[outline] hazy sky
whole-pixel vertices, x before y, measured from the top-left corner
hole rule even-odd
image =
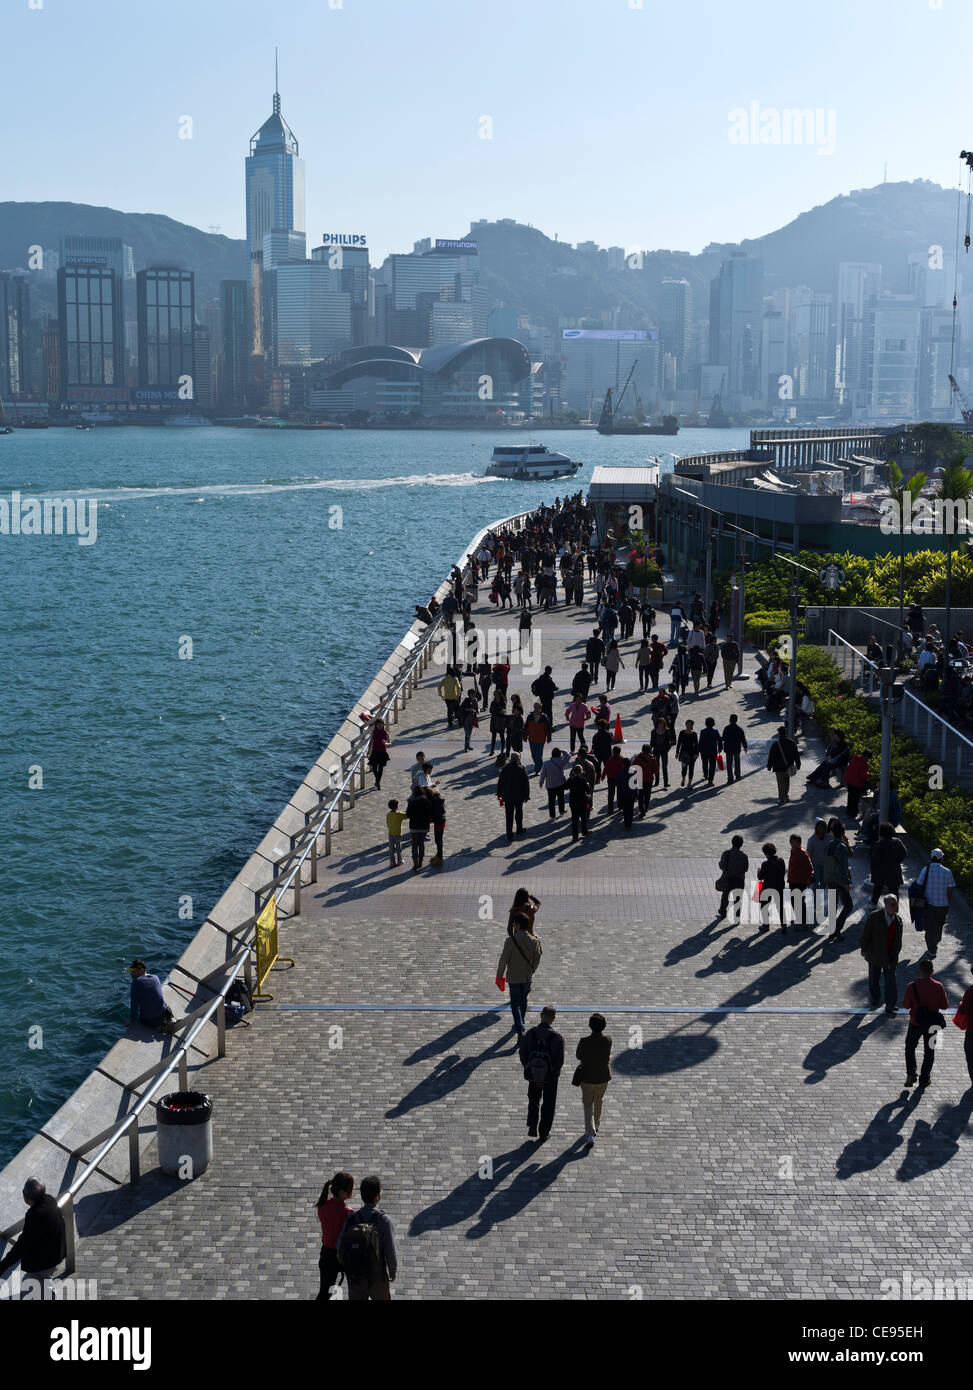
[[[973,36],[973,0],[736,0],[441,0],[0,0],[0,48],[7,126],[0,200],[68,200],[161,214],[238,237],[244,233],[243,164],[250,136],[271,111],[274,44],[280,45],[282,107],[307,163],[309,248],[327,231],[367,234],[375,261],[388,250],[408,250],[417,236],[459,237],[474,218],[513,217],[567,241],[697,251],[707,243],[763,234],[833,196],[882,181],[922,177],[955,187],[960,149],[973,145],[973,120],[965,71]],[[787,143],[752,143],[774,135],[775,113],[794,107],[817,111],[816,128]],[[184,116],[192,117],[192,139],[178,138]]]

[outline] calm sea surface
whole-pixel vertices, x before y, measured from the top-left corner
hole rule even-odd
[[[675,439],[602,438],[593,431],[537,434],[537,440],[584,461],[578,479],[533,485],[482,478],[494,443],[521,439],[523,432],[290,432],[100,427],[92,431],[20,431],[0,439],[0,494],[97,498],[97,543],[85,547],[69,536],[0,536],[4,672],[0,705],[0,824],[2,836],[0,1003],[0,1164],[6,1162],[50,1116],[110,1047],[127,1017],[129,959],[140,954],[164,976],[408,625],[414,604],[427,599],[480,526],[587,484],[595,464],[638,465],[670,443],[681,454],[747,446],[746,431],[682,430]]]

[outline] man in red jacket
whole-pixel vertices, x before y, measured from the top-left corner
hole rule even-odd
[[[910,1087],[916,1083],[916,1050],[920,1036],[923,1042],[923,1064],[918,1080],[921,1088],[929,1085],[935,1057],[934,1035],[940,1032],[938,1016],[949,1004],[944,986],[932,977],[933,962],[924,958],[918,962],[919,978],[908,985],[903,1002],[910,1011],[910,1022],[905,1041],[906,1077],[905,1086]]]

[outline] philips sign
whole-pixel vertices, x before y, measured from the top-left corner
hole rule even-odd
[[[324,245],[356,246],[363,247],[367,246],[367,238],[363,235],[339,234],[324,234],[322,240]]]

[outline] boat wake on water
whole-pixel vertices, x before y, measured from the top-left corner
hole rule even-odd
[[[477,485],[502,481],[496,478],[464,474],[420,474],[374,479],[329,479],[313,478],[273,479],[252,483],[161,486],[145,485],[120,486],[103,488],[83,488],[65,487],[55,490],[36,491],[24,485],[20,491],[42,499],[46,496],[62,496],[69,491],[72,496],[95,499],[107,503],[184,496],[199,500],[207,498],[258,496],[278,492],[314,490],[358,492],[394,487],[415,487],[430,486],[449,487]]]

